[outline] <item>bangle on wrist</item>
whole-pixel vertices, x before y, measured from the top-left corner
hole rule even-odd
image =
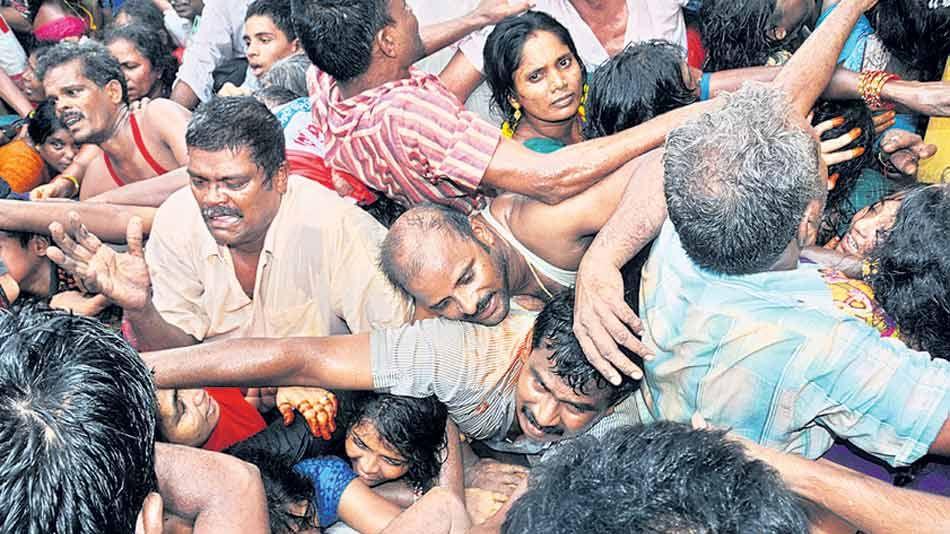
[[[890,109],[894,105],[885,105],[881,99],[881,93],[886,83],[893,80],[899,80],[900,76],[883,71],[867,71],[860,74],[857,91],[868,107],[873,110],[882,109]]]
[[[78,179],[74,176],[66,174],[61,174],[56,178],[61,178],[65,179],[70,182],[74,185],[77,192],[79,191],[80,187],[80,183]]]

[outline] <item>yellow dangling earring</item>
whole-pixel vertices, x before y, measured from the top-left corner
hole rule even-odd
[[[510,140],[513,136],[522,116],[522,114],[519,106],[514,106],[514,110],[513,118],[512,122],[505,121],[502,126],[502,135]]]
[[[582,90],[582,95],[579,106],[577,110],[577,113],[580,118],[582,122],[586,122],[586,105],[588,98],[589,86],[585,83]]]

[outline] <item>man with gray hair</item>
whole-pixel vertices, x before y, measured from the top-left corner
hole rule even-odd
[[[663,224],[643,273],[639,306],[644,319],[643,342],[656,356],[645,361],[640,417],[686,422],[697,412],[715,426],[732,429],[736,434],[770,447],[817,459],[839,438],[894,466],[910,465],[926,453],[950,454],[950,362],[932,359],[929,354],[914,351],[895,339],[885,339],[870,323],[850,314],[833,290],[834,274],[798,260],[802,249],[814,243],[826,196],[827,171],[805,116],[828,77],[817,71],[803,78],[793,71],[803,60],[820,68],[841,43],[823,25],[793,58],[772,85],[748,85],[723,99],[722,107],[670,132],[664,158],[664,190],[669,220]],[[578,306],[600,290],[585,273],[585,264],[613,266],[633,249],[642,219],[641,201],[627,196],[584,257],[578,279]],[[838,5],[849,13],[827,21],[846,28],[874,1],[852,0]],[[585,351],[593,363],[602,354],[610,350]]]

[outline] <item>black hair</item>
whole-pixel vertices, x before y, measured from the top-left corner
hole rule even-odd
[[[131,24],[112,28],[107,29],[101,41],[107,45],[120,40],[125,40],[133,44],[138,51],[151,62],[151,68],[161,74],[155,83],[160,83],[162,90],[157,97],[165,98],[169,96],[177,74],[178,66],[177,60],[162,43],[154,38],[154,31],[147,26],[139,24]]]
[[[265,174],[265,183],[269,183],[285,161],[285,144],[283,132],[279,121],[263,103],[250,96],[217,97],[199,105],[190,119],[186,132],[186,144],[189,149],[198,149],[211,152],[218,152],[226,149],[234,151],[248,149],[254,162]]]
[[[134,349],[120,336],[95,319],[29,306],[14,311],[0,310],[0,455],[4,460],[0,466],[0,532],[56,532],[60,534],[99,532],[131,532],[146,495],[155,488],[154,457],[155,395],[149,371]]]
[[[34,144],[38,145],[44,143],[48,137],[58,130],[65,129],[65,125],[60,120],[56,114],[55,109],[55,104],[50,100],[46,100],[39,104],[30,116],[27,129],[27,133]]]
[[[925,78],[931,79],[940,72],[950,51],[950,5],[930,0],[893,0],[886,2],[880,2],[869,12],[869,19],[877,35],[890,52],[904,63],[925,72]]]
[[[293,41],[296,37],[296,33],[293,26],[293,21],[290,0],[254,0],[247,8],[245,17],[245,21],[253,16],[260,16],[270,18],[278,29],[285,34],[288,41]]]
[[[295,32],[310,61],[339,82],[346,82],[364,74],[370,67],[375,36],[385,26],[393,23],[390,13],[390,0],[292,0],[293,21]]]
[[[873,267],[867,280],[882,307],[896,322],[904,339],[914,346],[929,352],[932,356],[950,360],[950,257],[947,253],[950,248],[950,186],[942,184],[923,187],[907,193],[898,209],[894,224],[889,230],[881,232],[868,260]]]
[[[164,18],[162,12],[152,0],[125,0],[113,16],[115,18],[124,13],[130,20],[132,24],[144,25],[154,31],[164,31]]]
[[[827,101],[820,101],[814,109],[813,123],[817,124],[838,117],[844,118],[844,123],[825,132],[821,137],[823,142],[841,136],[856,127],[861,129],[861,135],[851,143],[848,148],[864,147],[864,154],[845,162],[829,166],[828,171],[829,176],[836,173],[839,175],[834,188],[829,191],[819,232],[818,243],[824,243],[837,235],[837,229],[849,220],[860,207],[853,205],[850,199],[851,194],[864,169],[872,163],[875,131],[872,115],[863,101],[856,100],[844,101]]]
[[[509,99],[515,94],[514,76],[522,61],[524,45],[527,40],[538,32],[548,32],[553,34],[565,45],[569,48],[580,68],[582,81],[587,79],[586,68],[578,53],[574,42],[568,29],[548,14],[540,11],[528,11],[524,15],[508,17],[496,26],[488,36],[483,50],[485,76],[492,93],[492,108],[498,111],[505,120],[513,120],[514,110]]]
[[[595,70],[590,78],[587,111],[587,120],[584,126],[584,136],[589,139],[607,136],[637,125],[671,110],[691,104],[698,100],[694,90],[688,86],[683,76],[684,52],[682,48],[665,40],[651,40],[630,45]]]
[[[541,532],[548,534],[595,532],[602,534],[669,534],[687,532],[781,534],[804,534],[809,531],[806,516],[795,494],[785,486],[778,473],[762,462],[748,459],[741,445],[724,437],[725,431],[694,430],[680,423],[659,422],[654,424],[612,429],[599,440],[591,436],[582,436],[563,445],[530,472],[528,491],[513,504],[503,524],[502,533]]]
[[[414,490],[422,492],[431,488],[440,473],[442,464],[445,458],[446,438],[445,429],[448,416],[447,408],[436,397],[414,398],[385,394],[370,396],[362,405],[358,413],[356,425],[363,421],[372,423],[381,438],[407,460],[408,470],[404,476],[406,481]]]
[[[532,336],[532,348],[545,347],[553,352],[548,358],[554,366],[553,373],[561,378],[579,395],[589,395],[587,388],[592,384],[601,389],[609,389],[608,402],[610,406],[615,405],[639,388],[640,382],[624,375],[621,385],[615,386],[606,380],[588,361],[573,331],[574,301],[573,291],[564,291],[547,303],[536,319]],[[640,367],[643,365],[642,358],[623,348],[624,354]]]
[[[699,15],[701,40],[706,53],[703,69],[709,72],[766,65],[769,57],[781,46],[782,42],[771,39],[768,35],[769,30],[775,26],[781,15],[776,0],[703,0]]]
[[[117,60],[113,57],[105,46],[98,42],[89,40],[82,43],[76,43],[64,41],[57,44],[45,52],[37,61],[37,75],[42,81],[50,69],[75,61],[79,62],[82,67],[82,75],[94,83],[97,87],[103,88],[110,82],[114,80],[120,83],[123,103],[128,103],[128,93],[126,79]]]
[[[291,459],[267,450],[255,448],[244,448],[233,452],[234,456],[257,467],[263,483],[267,502],[270,530],[274,534],[290,534],[309,529],[316,529],[320,527],[316,520],[317,515],[313,502],[317,501],[313,495],[316,490],[312,482],[306,477],[293,470],[294,464]],[[287,507],[306,502],[307,508],[302,515],[292,513]]]
[[[381,270],[394,287],[408,294],[406,287],[407,280],[413,277],[420,267],[420,257],[408,253],[413,245],[411,238],[419,232],[427,233],[448,231],[464,239],[472,239],[479,243],[475,236],[468,216],[460,211],[447,206],[433,203],[421,203],[407,210],[396,219],[380,246],[379,264]],[[400,265],[399,259],[410,260],[408,265]]]

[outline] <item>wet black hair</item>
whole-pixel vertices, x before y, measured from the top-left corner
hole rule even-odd
[[[940,184],[918,188],[906,194],[897,212],[894,224],[890,229],[881,232],[868,260],[873,267],[867,281],[874,291],[875,297],[884,309],[896,322],[903,338],[913,346],[929,352],[932,356],[950,360],[950,253],[950,217],[950,185]]]
[[[933,79],[941,72],[947,57],[950,53],[950,5],[930,0],[891,0],[879,3],[869,12],[869,19],[875,32],[890,52],[903,62],[913,67],[924,71],[926,79]]]
[[[596,69],[590,79],[587,109],[587,120],[584,126],[584,136],[589,139],[607,136],[637,125],[671,110],[691,104],[698,100],[695,90],[687,85],[683,75],[685,56],[683,48],[663,40],[652,40],[630,45]]]
[[[385,394],[378,394],[366,398],[357,413],[355,426],[364,421],[372,423],[381,438],[407,460],[408,470],[404,476],[407,483],[416,491],[424,491],[432,487],[440,472],[445,456],[446,439],[445,430],[448,414],[447,408],[433,396],[422,398],[414,398]]]
[[[701,41],[707,55],[702,70],[709,72],[766,65],[768,58],[783,44],[768,37],[768,31],[776,25],[781,14],[777,6],[776,0],[703,0],[699,14]]]
[[[294,471],[294,463],[291,458],[267,450],[256,448],[243,448],[232,452],[234,456],[257,467],[261,475],[267,502],[270,530],[274,534],[291,534],[305,530],[320,528],[316,521],[317,515],[313,502],[317,500],[313,498],[315,489],[313,483],[306,477]],[[306,510],[300,515],[290,512],[288,506],[306,502]]]
[[[492,91],[491,107],[499,113],[506,120],[513,120],[514,110],[509,98],[515,94],[514,76],[521,63],[524,46],[529,37],[538,32],[548,32],[554,34],[571,52],[580,67],[582,80],[586,80],[587,76],[586,68],[581,60],[569,31],[562,24],[546,13],[539,11],[529,11],[522,15],[510,17],[498,24],[489,35],[483,50],[486,80]]]
[[[38,145],[44,143],[48,137],[58,130],[65,129],[65,126],[56,114],[55,109],[55,104],[50,100],[45,100],[34,110],[29,119],[27,129],[27,133],[34,144]]]

